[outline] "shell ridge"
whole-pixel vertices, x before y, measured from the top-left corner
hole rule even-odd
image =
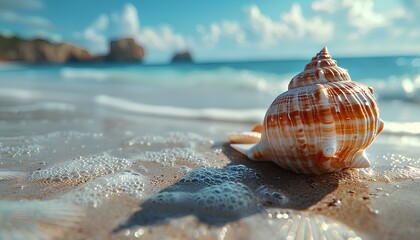
[[[354,108],[355,104],[352,104],[353,102],[360,103],[358,96],[353,89],[353,88],[346,86],[346,88],[350,94],[347,96],[349,96],[350,104],[349,104],[351,111],[353,121],[355,128],[353,134],[349,136],[351,140],[351,144],[348,145],[351,146],[351,150],[349,156],[354,156],[358,150],[354,148],[359,145],[361,140],[360,141],[361,137],[359,135],[364,134],[364,130],[360,120],[356,113],[358,113],[358,109]],[[348,164],[351,166],[353,163],[354,158],[345,158],[344,161],[347,160]]]
[[[316,99],[314,91],[312,91],[310,99],[310,104],[313,106],[312,111],[312,115],[315,117],[314,122],[315,129],[314,130],[315,135],[319,136],[319,135],[321,132],[321,128],[319,124],[315,124],[318,122],[319,122],[320,117],[317,110],[316,106]],[[317,137],[314,137],[313,140],[313,146],[315,146],[315,151],[314,156],[317,156],[318,154],[316,147],[317,146],[319,146],[319,140],[321,140]],[[314,168],[318,168],[321,167],[316,165],[319,162],[315,162],[315,166]]]
[[[319,100],[320,109],[322,113],[321,118],[321,122],[322,126],[321,129],[324,134],[321,135],[322,139],[322,149],[323,155],[327,157],[331,157],[335,154],[337,147],[336,141],[335,124],[332,115],[329,102],[328,93],[325,87],[321,86],[322,87],[319,91],[319,97],[318,102]]]
[[[359,104],[354,104],[360,108],[355,110],[356,114],[359,110],[361,116],[356,116],[357,121],[359,129],[357,132],[357,136],[354,147],[354,156],[350,164],[352,165],[355,160],[357,155],[364,154],[358,153],[365,149],[369,146],[373,139],[373,134],[372,136],[373,131],[369,131],[369,124],[374,121],[370,121],[371,116],[368,111],[369,110],[366,106],[364,101],[367,89],[365,89],[360,85],[354,83],[354,87],[350,90],[352,95]],[[362,159],[358,159],[361,161],[366,161]],[[361,134],[364,137],[360,137]],[[367,157],[365,157],[368,163]],[[363,156],[360,157],[363,158]]]
[[[281,139],[276,136],[272,135],[277,135],[279,131],[282,131],[281,127],[277,127],[277,131],[275,131],[271,128],[267,127],[269,126],[281,126],[280,123],[280,116],[274,114],[277,112],[280,112],[280,104],[277,103],[277,101],[278,97],[273,103],[267,112],[265,119],[265,125],[263,129],[264,129],[262,136],[262,141],[267,145],[269,146],[267,148],[269,152],[270,150],[270,154],[274,155],[270,149],[276,149],[276,147],[275,143]],[[276,124],[272,123],[270,122],[276,122]],[[270,140],[273,139],[273,141]],[[282,146],[281,143],[280,146]]]
[[[293,95],[289,94],[287,97],[287,101],[284,105],[287,115],[287,119],[285,119],[286,124],[277,124],[283,129],[284,126],[284,134],[285,132],[284,138],[285,144],[280,147],[284,148],[284,152],[287,152],[290,147],[293,147],[293,143],[291,139],[291,137],[293,133],[290,127],[291,118],[290,115],[290,111],[286,111],[290,108]],[[279,156],[278,152],[273,150],[277,148],[271,148],[274,155],[276,159],[282,159],[282,158],[286,161],[284,161],[287,166],[287,168],[291,169],[296,172],[297,169],[295,167],[289,156]],[[277,164],[282,165],[282,162],[278,161],[276,161]]]
[[[291,124],[293,129],[298,129],[298,131],[293,131],[293,138],[290,139],[295,141],[293,141],[294,151],[295,151],[297,152],[296,156],[303,156],[292,160],[298,165],[298,169],[300,169],[305,172],[306,172],[306,168],[304,159],[302,159],[302,158],[306,157],[302,155],[302,152],[300,148],[300,144],[299,140],[302,138],[299,136],[301,127],[303,128],[299,122],[300,120],[300,104],[301,102],[299,98],[301,92],[297,93],[299,94],[294,95],[294,96],[291,103],[291,112],[295,112],[299,113],[292,116],[291,117]]]
[[[337,87],[341,84],[337,83],[334,83],[333,86],[337,86],[335,89],[340,92],[340,95],[338,95],[340,100],[343,104],[344,110],[340,110],[340,113],[344,113],[346,115],[343,115],[341,119],[345,118],[345,120],[343,124],[344,126],[345,131],[341,134],[342,136],[342,146],[346,146],[341,150],[339,154],[340,158],[346,159],[350,154],[350,147],[347,146],[352,144],[347,144],[345,144],[349,142],[349,133],[347,133],[347,129],[354,129],[353,123],[354,122],[349,120],[354,119],[354,116],[352,116],[353,110],[352,112],[351,105],[346,103],[350,103],[350,101],[347,96],[348,95],[346,91],[343,91],[347,88],[343,87]],[[350,138],[350,143],[353,141],[353,138]]]
[[[376,122],[372,118],[374,115],[371,108],[371,103],[368,98],[368,94],[370,94],[369,90],[363,86],[359,86],[357,87],[361,89],[361,93],[359,98],[363,101],[361,104],[363,110],[365,114],[365,118],[363,119],[366,119],[365,130],[366,136],[367,137],[363,138],[363,142],[362,144],[363,148],[367,148],[370,144],[369,144],[374,137],[374,131],[376,128]]]
[[[373,88],[367,86],[368,90],[366,93],[366,94],[369,99],[369,101],[373,116],[378,115],[379,115],[378,109],[373,92]],[[376,130],[374,134],[374,138],[375,137],[382,131],[383,127],[383,122],[378,116],[378,119],[373,123],[375,124],[374,129]]]
[[[303,90],[301,96],[306,96],[297,103],[299,103],[298,108],[300,109],[300,113],[297,120],[299,120],[297,128],[297,132],[298,136],[300,135],[301,142],[298,142],[299,155],[302,156],[299,160],[300,161],[303,168],[306,173],[310,173],[316,171],[316,167],[313,161],[311,161],[311,155],[316,154],[316,153],[311,151],[310,146],[310,141],[311,137],[315,132],[314,126],[316,126],[315,122],[309,118],[314,115],[309,114],[313,113],[314,105],[310,103],[311,99],[309,90],[311,90],[307,88]]]

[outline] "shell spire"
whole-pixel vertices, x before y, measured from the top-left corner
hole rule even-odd
[[[332,58],[328,51],[327,47],[324,47],[321,51],[314,56],[309,63],[305,65],[304,71],[296,75],[290,82],[288,86],[289,91],[291,89],[309,85],[322,84],[330,82],[347,81],[351,81],[350,77],[347,70],[342,68],[338,67],[336,61],[332,59]]]
[[[332,67],[337,66],[336,61],[332,59],[331,54],[330,56],[327,47],[324,47],[316,56],[312,58],[311,62],[307,64],[306,65],[304,69],[305,71],[308,70],[315,68],[328,67]]]
[[[290,82],[288,90],[277,97],[268,108],[263,123],[255,127],[251,132],[230,136],[231,146],[252,160],[261,161],[272,161],[281,167],[298,173],[319,174],[338,171],[348,168],[362,168],[371,166],[365,151],[384,127],[384,123],[379,117],[379,110],[374,97],[372,88],[356,82],[351,81],[348,71],[337,66],[325,46],[305,67],[303,72],[296,75]]]

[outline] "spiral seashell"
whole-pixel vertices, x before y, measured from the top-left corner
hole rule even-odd
[[[261,129],[261,137],[258,142],[253,138],[240,138],[243,134],[238,134],[230,136],[231,143],[242,143],[230,145],[236,149],[245,154],[252,160],[258,160],[272,161],[281,167],[298,173],[319,174],[337,171],[348,168],[362,168],[369,167],[370,163],[366,155],[365,150],[373,141],[376,136],[382,131],[384,123],[379,117],[378,107],[373,95],[373,88],[352,81],[346,69],[340,68],[328,53],[327,48],[323,48],[305,67],[304,71],[293,77],[288,86],[288,90],[277,97],[267,110]],[[258,136],[258,131],[254,130],[254,136]]]

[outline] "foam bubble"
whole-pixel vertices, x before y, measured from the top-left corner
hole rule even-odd
[[[56,166],[49,168],[35,171],[29,174],[28,179],[31,181],[46,183],[61,182],[66,182],[70,184],[75,184],[89,180],[99,176],[101,176],[128,169],[133,163],[127,159],[114,157],[105,152],[93,155],[81,157],[68,161]]]
[[[131,197],[140,199],[142,196],[144,191],[149,183],[149,180],[145,176],[133,171],[126,171],[128,172],[123,172],[101,177],[91,181],[65,194],[61,198],[78,205],[97,207],[101,205],[105,199],[113,195],[118,195],[123,194]]]
[[[237,182],[252,182],[259,179],[258,174],[254,170],[247,167],[243,165],[232,165],[234,166],[229,166],[222,169],[218,168],[208,168],[198,169],[194,171],[189,172],[189,174],[179,180],[179,184],[188,184],[201,185],[208,186],[217,184],[221,184],[228,181]]]
[[[353,175],[354,177],[370,181],[370,180],[386,182],[399,181],[410,180],[420,178],[420,159],[416,159],[407,157],[402,155],[388,154],[382,157],[384,161],[390,162],[389,163],[388,167],[376,166],[366,169],[355,169]]]
[[[230,182],[226,182],[221,184],[212,186],[206,187],[199,191],[193,194],[194,203],[197,210],[203,212],[203,217],[216,216],[216,217],[223,216],[228,216],[230,217],[239,216],[250,213],[250,211],[256,210],[257,205],[254,195],[250,189],[245,185],[241,183]]]
[[[225,183],[205,187],[193,193],[184,191],[167,191],[161,192],[149,199],[145,206],[145,209],[153,209],[158,212],[162,210],[162,214],[170,212],[176,211],[176,214],[185,214],[183,215],[194,214],[201,220],[224,219],[236,218],[240,216],[249,214],[257,209],[257,205],[255,197],[252,191],[245,185],[241,183],[229,182],[223,182]]]
[[[395,181],[398,180],[411,180],[420,178],[420,169],[419,167],[409,166],[405,166],[403,167],[395,167],[389,170],[386,170],[379,174],[379,180],[383,180],[389,182]]]
[[[186,147],[193,148],[201,146],[204,147],[210,147],[214,142],[211,140],[203,137],[197,134],[189,132],[170,132],[161,136],[157,135],[148,135],[137,137],[135,137],[124,142],[125,146],[156,146],[177,147]]]
[[[189,148],[174,148],[170,149],[165,149],[161,151],[148,151],[142,152],[138,155],[131,158],[135,163],[148,161],[160,163],[164,165],[168,165],[172,166],[176,164],[174,163],[180,164],[184,163],[196,165],[201,166],[207,166],[208,164],[201,154],[197,153],[193,149]]]
[[[0,155],[4,157],[4,156],[13,157],[17,157],[22,155],[26,155],[30,156],[39,153],[42,148],[44,147],[36,144],[31,144],[31,145],[11,146],[5,146],[0,148]]]
[[[27,136],[5,137],[0,137],[0,141],[5,142],[19,142],[30,143],[48,141],[58,139],[63,142],[73,140],[79,140],[86,137],[91,137],[95,138],[104,136],[100,133],[91,133],[72,131],[58,131],[56,132],[52,132],[47,134],[32,136]]]
[[[203,108],[199,109],[157,105],[150,105],[119,98],[113,97],[106,95],[97,95],[94,100],[98,104],[99,104],[130,112],[145,114],[157,116],[182,118],[191,119],[198,119],[200,120],[205,119],[219,121],[246,122],[260,122],[266,111],[266,109],[259,108],[242,110],[234,109],[208,108]]]

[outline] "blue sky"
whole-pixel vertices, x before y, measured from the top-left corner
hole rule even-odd
[[[26,37],[44,37],[56,42],[61,41],[69,42],[83,47],[96,54],[106,53],[109,39],[124,37],[132,37],[146,48],[146,62],[167,62],[175,51],[190,49],[197,61],[263,59],[295,58],[308,58],[324,46],[328,46],[331,53],[338,57],[351,56],[392,55],[420,55],[420,0],[342,0],[286,1],[274,0],[254,1],[222,0],[200,1],[195,0],[165,1],[152,0],[118,1],[105,0],[99,1],[76,0],[68,1],[46,0],[0,0],[0,32],[4,34],[16,34]]]

